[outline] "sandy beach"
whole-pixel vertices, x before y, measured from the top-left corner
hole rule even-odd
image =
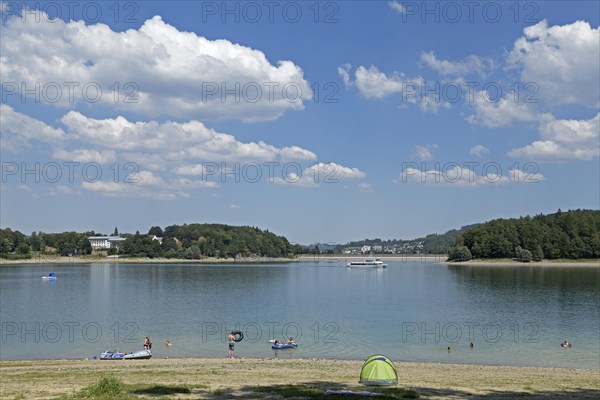
[[[363,361],[299,359],[160,359],[125,361],[66,360],[44,361],[0,361],[0,399],[49,399],[64,395],[77,399],[80,390],[107,376],[119,379],[127,390],[138,398],[154,398],[158,395],[167,395],[161,398],[194,399],[244,399],[321,398],[324,390],[380,391],[380,388],[358,385],[358,378]],[[444,364],[429,363],[396,362],[399,379],[399,388],[426,399],[514,399],[597,399],[600,394],[600,374],[598,370]],[[362,398],[357,395],[344,398]]]

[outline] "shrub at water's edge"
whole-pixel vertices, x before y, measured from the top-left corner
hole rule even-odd
[[[468,261],[472,259],[472,255],[470,251],[467,247],[463,245],[461,246],[458,245],[451,248],[448,255],[448,260],[453,261]]]

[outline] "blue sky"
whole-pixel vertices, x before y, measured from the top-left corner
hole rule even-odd
[[[600,10],[598,2],[413,2],[391,1],[295,2],[148,2],[94,2],[2,3],[0,75],[2,83],[0,118],[2,170],[0,225],[25,232],[79,230],[142,232],[155,225],[209,222],[256,226],[287,236],[292,242],[345,241],[367,238],[412,238],[492,219],[578,208],[599,208]]]

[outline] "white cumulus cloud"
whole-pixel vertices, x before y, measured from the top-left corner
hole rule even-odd
[[[469,154],[473,155],[477,157],[481,157],[487,154],[489,154],[489,149],[482,145],[478,144],[470,148],[469,153]]]
[[[549,26],[547,21],[543,20],[537,24],[524,29],[524,35],[515,42],[513,48],[508,57],[508,64],[521,70],[521,81],[526,82],[534,82],[540,90],[535,96],[551,106],[563,104],[579,104],[590,107],[598,107],[600,103],[600,33],[599,28],[592,28],[588,22],[582,21],[577,21],[570,24]]]
[[[89,25],[82,21],[50,20],[47,14],[37,20],[30,14],[24,21],[17,15],[8,17],[0,32],[0,70],[3,83],[16,82],[30,88],[57,83],[63,94],[56,99],[48,99],[43,96],[42,101],[64,106],[72,102],[89,101],[93,99],[119,110],[127,110],[146,115],[164,115],[200,118],[233,118],[247,121],[275,119],[286,111],[304,109],[303,101],[312,99],[312,92],[301,68],[290,61],[278,61],[274,66],[262,51],[222,39],[210,40],[193,32],[180,31],[157,16],[145,21],[140,28],[118,32],[101,23]],[[87,100],[82,89],[88,84]],[[66,82],[74,82],[76,86],[65,86]],[[228,90],[233,90],[235,95],[225,95]]]
[[[383,98],[393,94],[401,93],[409,83],[414,84],[421,85],[422,79],[420,78],[408,79],[403,73],[395,72],[388,76],[382,72],[375,66],[367,68],[360,66],[355,72],[355,84],[360,93],[366,98]]]
[[[143,122],[132,122],[121,116],[115,118],[99,119],[90,118],[78,112],[70,111],[60,120],[67,128],[69,135],[96,146],[122,151],[134,151],[129,155],[140,157],[138,161],[143,162],[148,156],[143,152],[159,153],[168,160],[199,159],[206,161],[228,162],[243,161],[271,161],[279,158],[287,160],[314,160],[317,156],[312,152],[297,146],[278,148],[263,142],[240,142],[232,135],[221,133],[207,127],[199,121],[191,121],[183,123],[166,121],[162,123],[154,121]]]
[[[437,148],[438,146],[435,144],[431,145],[425,145],[427,146],[417,145],[415,147],[415,151],[418,158],[423,161],[432,160],[434,157],[432,150]]]
[[[338,67],[338,73],[342,79],[347,90],[352,84],[352,80],[350,75],[351,65],[349,64],[345,64],[345,65]]]
[[[82,148],[68,151],[61,148],[52,153],[55,159],[85,163],[89,163],[108,164],[117,160],[117,155],[115,151],[109,150],[84,149]]]
[[[492,65],[491,61],[475,55],[471,55],[460,61],[441,60],[437,58],[433,51],[429,52],[422,52],[420,56],[420,61],[443,76],[462,77],[469,74],[484,75],[491,69]]]
[[[284,147],[279,150],[280,155],[282,160],[286,161],[316,160],[318,156],[313,152],[303,148],[296,146],[290,146],[288,147]]]
[[[476,113],[467,117],[467,119],[470,123],[483,125],[489,127],[499,127],[511,125],[515,121],[527,122],[538,121],[541,116],[532,103],[525,103],[520,101],[516,101],[512,95],[507,95],[500,99],[496,99],[486,91],[476,92],[471,105]]]
[[[15,152],[20,151],[31,146],[31,141],[39,141],[44,143],[55,144],[61,143],[65,138],[64,130],[53,127],[41,121],[19,112],[15,111],[11,106],[4,104],[0,104],[0,135],[2,148]]]
[[[395,0],[388,2],[388,6],[395,12],[399,14],[403,14],[406,13],[406,9],[404,5]]]
[[[281,185],[294,185],[300,187],[307,187],[311,188],[318,187],[322,184],[336,184],[342,181],[357,179],[362,179],[368,176],[364,172],[359,170],[358,168],[348,167],[332,162],[328,163],[316,163],[309,167],[301,171],[296,171],[292,169],[288,170],[285,178],[276,176],[271,178],[269,182]]]
[[[318,156],[313,152],[296,145],[279,147],[262,142],[241,142],[232,135],[215,131],[196,120],[184,122],[131,121],[122,116],[100,119],[92,118],[72,110],[59,119],[64,129],[56,128],[34,118],[15,111],[9,106],[2,105],[2,135],[10,138],[13,142],[27,144],[37,141],[50,144],[52,159],[83,163],[111,164],[113,175],[121,177],[116,181],[87,181],[82,183],[83,189],[114,197],[138,197],[162,199],[189,197],[189,190],[220,187],[216,182],[226,174],[238,174],[244,170],[245,164],[251,164],[265,172],[273,165],[297,165],[297,172],[292,168],[289,175],[290,179],[281,180],[274,183],[295,183],[299,186],[319,187],[319,183],[328,183],[365,177],[365,173],[357,169],[334,163],[314,163]],[[302,167],[300,162],[314,162],[310,167]]]
[[[600,157],[600,113],[593,118],[588,120],[559,120],[553,119],[541,125],[539,129],[542,139],[520,148],[512,149],[507,155],[517,158],[542,159],[549,160],[567,160],[571,159],[582,160],[589,160],[595,157]]]
[[[488,185],[503,185],[511,183],[536,183],[544,180],[544,176],[539,173],[530,173],[519,170],[510,171],[510,174],[503,174],[500,168],[494,167],[489,169],[478,174],[476,170],[457,165],[449,166],[443,168],[427,170],[423,171],[413,167],[409,167],[401,173],[399,182],[415,184],[423,184],[435,186],[449,186],[454,185],[458,187],[478,187]]]

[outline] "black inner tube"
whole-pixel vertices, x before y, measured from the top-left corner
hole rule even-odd
[[[231,333],[235,336],[234,342],[239,342],[243,340],[244,336],[242,332],[240,331],[235,331]]]

